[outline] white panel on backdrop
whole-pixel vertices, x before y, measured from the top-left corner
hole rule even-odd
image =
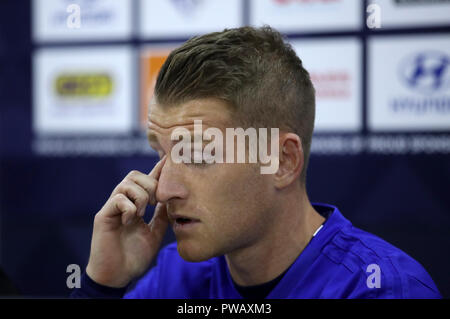
[[[250,25],[259,26],[263,24],[267,24],[283,32],[305,32],[344,29],[358,29],[361,27],[362,1],[358,0],[311,0],[307,1],[291,0],[250,0]]]
[[[133,53],[130,48],[116,47],[89,48],[53,49],[41,49],[35,52],[33,60],[34,87],[33,118],[33,126],[36,133],[49,134],[121,133],[128,133],[132,128],[135,111],[135,76],[133,72]]]
[[[357,39],[351,38],[345,38],[347,39],[303,40],[292,41],[293,46],[303,63],[305,69],[309,72],[316,91],[316,114],[315,131],[344,131],[351,132],[358,131],[362,128],[361,113],[361,44]]]
[[[141,28],[140,33],[143,38],[160,37],[182,37],[222,30],[228,28],[238,27],[242,25],[242,0],[236,0],[167,0],[163,1],[157,0],[140,0],[140,22]]]
[[[381,28],[386,27],[415,27],[420,26],[445,25],[450,25],[450,1],[445,1],[428,0],[423,1],[399,0],[370,0],[369,2],[373,4],[378,4],[380,8]]]
[[[131,35],[132,31],[132,7],[133,1],[127,0],[35,0],[32,2],[33,14],[33,35],[35,41],[55,41],[92,40],[116,40],[125,39]]]
[[[416,35],[404,36],[376,37],[370,40],[369,45],[370,55],[368,93],[369,91],[369,126],[371,130],[377,131],[390,130],[422,131],[450,130],[450,42],[446,34],[439,36],[420,36]]]

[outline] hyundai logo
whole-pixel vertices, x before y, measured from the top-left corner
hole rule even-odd
[[[190,15],[191,14],[195,11],[202,1],[203,0],[172,0],[173,5],[181,12],[184,14]]]
[[[416,53],[409,56],[400,64],[399,73],[401,79],[406,86],[411,89],[426,94],[430,94],[447,90],[449,88],[450,80],[450,59],[448,55],[444,53],[435,51],[429,51],[427,52]]]

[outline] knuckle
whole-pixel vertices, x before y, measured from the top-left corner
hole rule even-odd
[[[122,187],[126,188],[127,189],[132,188],[135,184],[135,182],[131,179],[127,177],[122,181]]]
[[[125,178],[117,187],[117,192],[123,194],[125,194],[131,190],[132,188],[133,183],[130,181],[126,179]]]
[[[114,195],[112,199],[113,202],[118,203],[122,202],[126,202],[128,199],[123,193],[119,193],[115,195]]]
[[[137,178],[138,175],[139,177],[140,172],[136,170],[131,170],[133,171],[130,171],[127,175],[124,180],[133,181]]]
[[[117,207],[120,208],[118,209],[124,213],[134,213],[136,210],[136,206],[132,203],[128,202],[130,201],[124,202],[126,201],[122,201],[117,203]]]

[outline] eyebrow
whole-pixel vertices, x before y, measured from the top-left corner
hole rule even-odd
[[[160,145],[159,139],[158,139],[157,135],[152,132],[148,132],[147,134],[147,138],[150,143],[155,143],[159,145]],[[194,138],[200,136],[201,138],[202,147],[206,145],[205,144],[209,143],[211,141],[205,140],[203,138],[203,132],[202,135],[199,135],[191,134],[191,144],[194,144]],[[183,141],[184,140],[180,137],[181,138],[177,141],[178,140],[171,140],[172,144],[175,144]]]
[[[155,143],[160,144],[158,138],[154,133],[150,132],[147,133],[147,138],[150,143]]]
[[[150,143],[155,143],[160,144],[159,141],[158,137],[151,131],[147,131],[147,138]],[[167,129],[172,127],[174,126],[161,126],[161,124],[158,124],[154,123],[149,117],[149,119],[148,123],[149,129],[152,124]],[[183,123],[180,125],[193,125],[193,123],[189,123],[183,124]]]

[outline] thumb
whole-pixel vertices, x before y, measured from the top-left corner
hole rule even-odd
[[[166,205],[158,202],[155,208],[154,214],[151,220],[148,225],[150,229],[150,233],[153,238],[151,239],[155,240],[158,245],[160,244],[166,232],[168,225],[168,219]]]

